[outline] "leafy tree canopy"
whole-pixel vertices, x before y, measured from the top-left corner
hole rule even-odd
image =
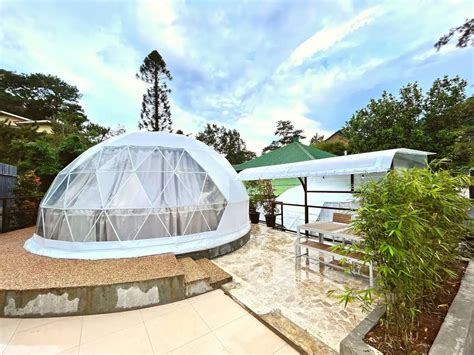
[[[338,140],[330,142],[322,141],[312,144],[312,146],[330,153],[332,153],[341,157],[346,151],[349,155],[350,151],[349,144],[339,140]]]
[[[350,148],[353,153],[357,153],[401,147],[424,150],[438,153],[437,158],[449,158],[453,160],[453,165],[462,166],[469,159],[468,155],[459,152],[460,137],[472,130],[472,112],[473,98],[466,99],[465,90],[468,82],[458,77],[450,78],[446,76],[434,81],[431,88],[425,94],[417,83],[411,83],[401,88],[398,97],[386,92],[378,99],[371,99],[368,105],[354,114],[344,127],[344,133],[350,142]]]
[[[50,119],[52,126],[53,134],[40,133],[32,126],[14,126],[0,122],[0,161],[17,166],[20,175],[30,176],[37,175],[41,181],[41,190],[45,191],[56,174],[85,150],[111,136],[122,133],[124,129],[120,127],[116,130],[90,122],[84,112],[79,102],[81,95],[77,88],[68,84],[55,76],[42,74],[20,74],[0,69],[0,84],[2,88],[0,95],[0,109],[32,119]]]
[[[2,110],[23,116],[34,120],[51,119],[57,119],[59,115],[71,115],[78,119],[87,120],[86,116],[79,102],[81,95],[77,87],[68,84],[56,76],[38,73],[30,74],[20,74],[2,69],[0,69],[0,106]]]
[[[211,124],[207,123],[202,132],[198,133],[195,138],[200,141],[214,148],[218,152],[224,155],[226,158],[232,165],[239,164],[252,159],[257,155],[253,152],[248,150],[245,143],[236,129],[228,129],[222,126],[218,126],[215,124]]]
[[[311,138],[310,143],[313,144],[317,143],[325,141],[324,140],[324,135],[318,134],[320,133],[315,133],[315,135]]]
[[[150,131],[162,131],[167,130],[171,132],[172,122],[168,94],[172,92],[168,87],[167,80],[171,81],[172,77],[162,57],[157,50],[153,50],[144,60],[143,64],[140,66],[139,71],[135,76],[150,85],[143,97],[141,115],[141,120],[139,123],[139,129],[146,129]]]
[[[275,150],[283,146],[290,144],[296,135],[302,139],[307,138],[303,134],[303,130],[297,129],[296,130],[294,126],[291,121],[287,120],[281,120],[277,122],[277,127],[274,133],[279,139],[274,141],[268,146],[263,149],[262,154],[265,154],[266,152]]]

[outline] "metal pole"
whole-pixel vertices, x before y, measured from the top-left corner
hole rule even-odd
[[[307,195],[308,191],[307,186],[307,177],[301,178],[302,177],[298,178],[303,188],[304,192],[304,199],[305,217],[305,224],[309,223],[309,211]]]
[[[304,188],[305,196],[304,194],[305,212],[305,222],[306,224],[309,223],[309,213],[308,200],[307,183],[307,177],[305,177],[304,180]]]

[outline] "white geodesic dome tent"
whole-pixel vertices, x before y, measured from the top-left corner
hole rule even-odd
[[[166,133],[136,132],[112,138],[89,149],[59,173],[40,204],[36,233],[25,244],[25,248],[34,253],[54,257],[91,259],[129,257],[169,252],[179,254],[210,249],[229,243],[240,238],[249,232],[250,226],[248,218],[248,196],[242,183],[236,179],[236,173],[227,160],[205,144],[185,136]]]

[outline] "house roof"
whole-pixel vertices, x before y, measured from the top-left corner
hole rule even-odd
[[[311,146],[305,145],[299,142],[297,138],[295,137],[294,141],[287,145],[246,162],[235,166],[236,171],[240,171],[249,168],[253,168],[265,166],[277,165],[298,162],[325,158],[334,157],[335,155]]]
[[[11,113],[6,111],[0,110],[0,114],[1,114],[15,118],[19,119],[20,121],[21,122],[16,122],[16,124],[28,124],[47,123],[51,123],[51,121],[49,120],[34,120],[18,115]]]
[[[25,122],[32,121],[31,119],[18,115],[8,112],[1,110],[0,109],[0,114],[1,114],[12,117],[19,119]]]
[[[328,138],[324,139],[324,141],[328,141],[329,140],[335,136],[338,135],[342,135],[340,136],[345,137],[342,130],[337,130],[337,131],[330,135]]]
[[[51,123],[51,121],[49,120],[31,120],[27,121],[17,122],[17,124],[30,124],[47,123]]]

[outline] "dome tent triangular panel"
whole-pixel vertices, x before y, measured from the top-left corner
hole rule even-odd
[[[95,227],[98,220],[102,212],[96,210],[79,209],[75,210],[67,210],[66,214],[69,224],[71,231],[72,236],[75,241],[81,242],[86,241],[93,228]]]
[[[133,169],[132,165],[129,150],[127,146],[123,147],[104,147],[101,153],[100,163],[99,164],[98,169],[102,171],[129,171]]]
[[[52,185],[45,196],[42,203],[44,203],[45,206],[59,208],[63,208],[68,184],[68,175],[59,175],[54,181]]]
[[[134,132],[111,138],[89,149],[59,173],[41,203],[37,231],[25,244],[26,250],[46,256],[91,259],[138,256],[169,252],[179,254],[215,248],[241,238],[249,232],[250,226],[248,218],[248,197],[232,166],[212,149],[204,144],[189,137],[160,132]],[[232,205],[232,214],[223,212]]]
[[[95,172],[97,169],[101,156],[100,152],[97,152],[89,158],[78,164],[72,169],[71,168],[71,172]]]
[[[171,179],[172,179],[174,174],[171,172],[164,172],[142,171],[137,171],[136,174],[150,201],[154,205],[159,197],[160,197]]]
[[[169,237],[171,236],[167,229],[165,225],[162,221],[157,213],[151,212],[147,217],[145,221],[137,234],[136,239],[145,239],[156,238]]]
[[[139,170],[138,168],[150,155],[156,148],[157,147],[148,147],[134,146],[130,146],[129,148],[130,156],[132,163],[133,166],[135,170]]]
[[[158,147],[154,147],[154,148],[147,157],[136,166],[136,171],[155,172],[171,172],[175,169],[169,161],[165,158],[162,153]],[[138,147],[133,147],[134,152]],[[179,151],[178,153],[179,155],[183,152]]]
[[[111,174],[110,172],[98,171],[97,170],[96,174],[99,185],[100,198],[102,202],[102,207],[107,206],[112,199],[122,187],[128,180],[132,174],[132,172],[124,172],[120,174]]]

